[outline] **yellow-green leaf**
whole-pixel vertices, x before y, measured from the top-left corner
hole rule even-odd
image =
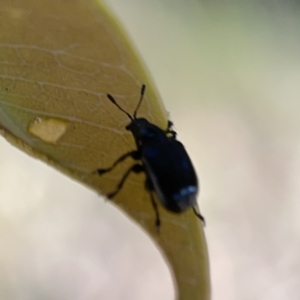
[[[137,103],[142,82],[147,85],[147,92],[139,114],[162,128],[167,127],[167,117],[159,96],[141,62],[120,26],[107,10],[101,1],[51,0],[2,0],[0,14],[0,121],[2,134],[12,143],[29,153],[43,160],[82,183],[104,195],[113,190],[125,171],[133,161],[129,159],[101,178],[93,173],[96,169],[109,166],[123,153],[135,147],[132,135],[123,129],[130,120],[106,99],[106,92],[112,94],[129,112],[133,111]],[[179,299],[209,299],[209,277],[206,245],[202,226],[191,211],[178,215],[171,214],[159,206],[162,223],[161,234],[157,233],[154,225],[155,217],[149,196],[144,187],[145,176],[132,174],[113,202],[150,234],[162,251],[172,270],[177,284]]]

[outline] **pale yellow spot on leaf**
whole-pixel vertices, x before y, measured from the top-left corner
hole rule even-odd
[[[63,136],[67,129],[68,125],[68,123],[64,121],[58,119],[46,118],[37,118],[29,125],[28,129],[31,134],[37,137],[46,142],[54,144]]]

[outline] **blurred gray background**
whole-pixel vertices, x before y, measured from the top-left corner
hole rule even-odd
[[[299,260],[300,244],[299,234],[300,226],[300,143],[299,139],[300,75],[300,7],[296,1],[212,1],[181,0],[106,0],[108,4],[121,20],[140,52],[152,75],[181,140],[189,151],[201,179],[200,207],[207,220],[206,234],[210,257],[213,300],[287,300],[299,299],[300,264]],[[1,137],[0,142],[0,299],[110,300],[127,299],[133,300],[174,299],[174,290],[169,271],[159,252],[147,236],[121,213],[94,193],[44,164],[31,158],[12,147]]]

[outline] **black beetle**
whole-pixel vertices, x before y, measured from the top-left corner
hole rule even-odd
[[[126,126],[126,130],[131,131],[134,137],[137,149],[124,154],[116,160],[111,167],[104,169],[97,169],[96,171],[100,176],[110,171],[119,163],[129,157],[142,162],[136,163],[128,169],[117,186],[115,190],[107,195],[109,199],[113,198],[121,189],[124,183],[131,172],[139,173],[146,172],[146,189],[150,192],[152,204],[156,213],[156,225],[158,230],[160,226],[160,219],[156,203],[151,192],[155,192],[159,200],[164,207],[171,212],[180,213],[191,207],[198,218],[205,224],[203,216],[195,210],[198,188],[198,183],[197,176],[191,161],[182,143],[176,140],[176,132],[172,129],[173,123],[168,121],[167,129],[163,130],[157,126],[151,123],[146,118],[136,118],[137,112],[142,102],[146,86],[142,85],[139,102],[132,116],[121,107],[120,107],[111,94],[107,94],[108,99],[130,118],[131,122]]]

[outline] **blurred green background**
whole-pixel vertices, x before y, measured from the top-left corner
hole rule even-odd
[[[300,10],[296,1],[209,1],[183,0],[107,0],[106,2],[118,16],[136,45],[151,73],[178,132],[178,137],[185,145],[197,169],[201,181],[200,208],[207,220],[206,233],[210,256],[213,300],[261,300],[298,299],[300,272],[299,252],[300,206],[300,155],[299,131],[300,87]],[[148,237],[122,214],[95,194],[42,163],[27,156],[1,139],[0,176],[0,299],[86,299],[131,300],[174,299],[174,293],[170,274],[160,254]]]

